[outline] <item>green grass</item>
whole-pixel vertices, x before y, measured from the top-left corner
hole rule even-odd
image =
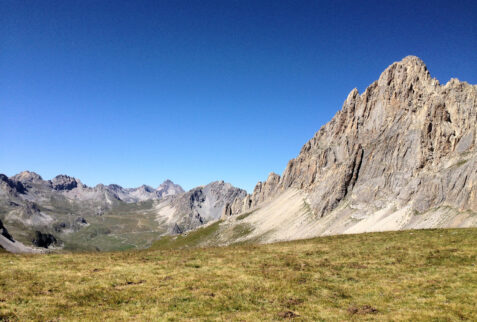
[[[475,300],[477,296],[477,229],[440,229],[336,236],[264,245],[247,245],[220,247],[132,251],[108,253],[86,253],[27,255],[0,254],[0,320],[91,320],[95,321],[112,320],[279,320],[293,316],[295,320],[314,321],[374,320],[379,321],[448,321],[477,319]],[[187,245],[200,245],[205,235],[214,236],[217,228],[213,225],[179,238]],[[181,246],[177,239],[168,245]]]
[[[222,221],[218,221],[208,226],[199,228],[181,235],[171,236],[164,236],[159,240],[153,243],[150,248],[151,250],[166,249],[173,249],[195,247],[200,246],[201,244],[213,241],[215,236],[219,230],[219,226]]]
[[[462,160],[458,161],[455,165],[457,167],[461,166],[467,162],[469,160]]]
[[[236,217],[236,220],[242,220],[246,218],[256,211],[257,210],[259,209],[256,209],[250,212],[247,212]]]
[[[244,224],[239,224],[234,226],[232,232],[231,240],[235,240],[248,235],[253,231],[253,226],[249,224],[243,223]]]

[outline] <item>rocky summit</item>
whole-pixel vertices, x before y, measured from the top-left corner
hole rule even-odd
[[[282,175],[271,173],[265,181],[258,182],[251,195],[220,180],[185,192],[171,181],[166,181],[156,189],[146,186],[127,190],[117,185],[87,187],[77,179],[62,175],[46,181],[36,174],[26,171],[10,178],[0,174],[0,218],[8,229],[3,228],[3,239],[9,236],[30,244],[35,240],[56,247],[105,250],[147,246],[163,235],[188,235],[187,231],[207,225],[210,236],[204,234],[193,242],[200,245],[218,245],[240,242],[269,242],[327,235],[403,229],[477,226],[477,86],[453,79],[444,84],[433,78],[422,60],[412,55],[392,64],[361,94],[354,88],[346,98],[340,111],[303,146],[298,156],[290,161]]]
[[[162,203],[160,207],[159,216],[164,216],[169,223],[173,223],[172,229],[172,233],[179,233],[196,228],[206,223],[218,220],[227,213],[227,205],[236,201],[241,200],[247,195],[246,191],[235,187],[230,184],[223,181],[215,181],[205,186],[197,187],[181,195],[177,195]]]
[[[241,201],[236,201],[231,207],[235,214],[253,212],[247,219],[266,241],[300,238],[320,235],[369,231],[440,227],[464,227],[477,225],[477,86],[453,79],[443,85],[433,78],[422,60],[414,56],[410,56],[392,64],[361,95],[355,88],[349,93],[340,111],[303,146],[298,156],[289,162],[282,176],[272,173],[265,182],[259,182],[252,193]]]

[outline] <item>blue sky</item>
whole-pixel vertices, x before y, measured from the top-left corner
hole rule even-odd
[[[296,156],[304,143],[339,110],[348,93],[356,86],[361,93],[391,63],[411,54],[421,57],[434,77],[444,84],[452,77],[477,84],[477,2],[473,1],[262,1],[7,1],[0,1],[0,173],[12,175],[26,169],[37,172],[47,179],[59,174],[73,175],[89,185],[115,183],[130,187],[146,184],[157,186],[167,177],[189,189],[216,180],[223,180],[251,191],[258,180],[264,180],[271,171],[282,173],[288,161]]]

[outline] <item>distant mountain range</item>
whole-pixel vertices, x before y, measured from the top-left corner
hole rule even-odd
[[[361,94],[355,89],[350,92],[341,110],[306,143],[297,157],[289,162],[282,176],[271,173],[266,181],[257,184],[252,194],[220,181],[187,191],[167,180],[156,189],[146,186],[128,190],[116,185],[87,187],[77,179],[62,175],[46,181],[36,174],[26,171],[10,178],[0,174],[0,233],[0,245],[7,249],[15,243],[23,243],[27,250],[39,250],[30,246],[62,247],[66,249],[92,249],[107,250],[146,247],[162,236],[183,234],[214,222],[214,233],[202,241],[200,245],[222,245],[239,242],[269,242],[311,237],[323,235],[420,228],[477,226],[477,86],[454,79],[443,85],[430,76],[425,64],[416,56],[410,56],[392,64]]]
[[[244,198],[247,192],[220,181],[214,182],[202,187],[197,187],[186,193],[181,186],[169,180],[164,181],[157,189],[144,185],[137,188],[124,188],[118,185],[98,185],[94,187],[88,187],[75,178],[61,174],[50,180],[45,180],[34,172],[25,171],[9,178],[0,174],[0,219],[9,227],[8,231],[15,236],[15,241],[11,238],[0,238],[0,245],[10,249],[22,244],[18,251],[32,251],[28,246],[51,248],[111,250],[147,246],[154,240],[164,234],[181,233],[220,218],[226,203],[233,202],[235,198]]]

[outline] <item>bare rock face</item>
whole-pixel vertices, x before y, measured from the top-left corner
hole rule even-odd
[[[42,177],[36,173],[34,172],[26,171],[24,171],[12,177],[11,179],[17,181],[28,184],[29,183],[35,183],[43,181]]]
[[[175,183],[168,179],[167,178],[156,190],[159,197],[164,197],[173,195],[177,195],[181,194],[185,192],[181,186]]]
[[[240,202],[236,202],[231,209],[232,213],[236,213],[257,207],[259,205],[265,201],[271,196],[275,195],[278,191],[280,187],[280,177],[278,174],[271,172],[265,182],[259,181],[256,185],[252,194],[245,196],[247,197]]]
[[[12,236],[10,235],[8,231],[4,226],[1,220],[0,221],[0,235],[4,237],[13,242],[14,242],[14,240]]]
[[[383,208],[392,202],[402,208],[407,205],[419,213],[435,207],[446,206],[462,211],[467,210],[477,212],[477,86],[453,79],[443,86],[431,77],[424,63],[418,57],[408,56],[401,61],[394,63],[385,70],[380,77],[361,94],[355,89],[350,92],[341,110],[306,143],[297,157],[289,162],[281,178],[273,177],[263,184],[259,182],[252,195],[247,196],[242,202],[242,207],[234,213],[258,206],[278,193],[290,188],[296,188],[307,192],[314,212],[317,216],[324,216],[334,210],[346,200],[354,209],[363,209],[363,213],[370,213]]]
[[[47,248],[51,245],[54,245],[58,243],[57,239],[51,234],[47,233],[43,233],[39,231],[35,231],[35,236],[32,241],[32,242],[36,247]]]
[[[143,185],[139,187],[135,188],[123,188],[118,185],[109,185],[106,187],[102,189],[114,195],[116,199],[130,203],[151,200],[158,200],[168,196],[176,195],[184,193],[184,191],[180,185],[174,183],[170,180],[165,180],[156,190],[152,187],[147,185]]]
[[[6,195],[15,197],[19,194],[24,194],[26,191],[26,189],[20,181],[16,181],[12,179],[9,179],[6,175],[2,174],[0,174],[0,193],[2,193]]]
[[[51,181],[52,186],[54,190],[71,190],[75,188],[83,186],[81,182],[77,179],[66,175],[59,175],[54,178]]]
[[[210,221],[216,220],[232,213],[231,208],[235,201],[241,201],[246,195],[246,191],[235,187],[230,184],[223,181],[216,181],[204,186],[198,187],[174,198],[170,202],[170,206],[175,209],[175,217],[177,220],[174,225],[173,233],[183,232],[197,227]]]

